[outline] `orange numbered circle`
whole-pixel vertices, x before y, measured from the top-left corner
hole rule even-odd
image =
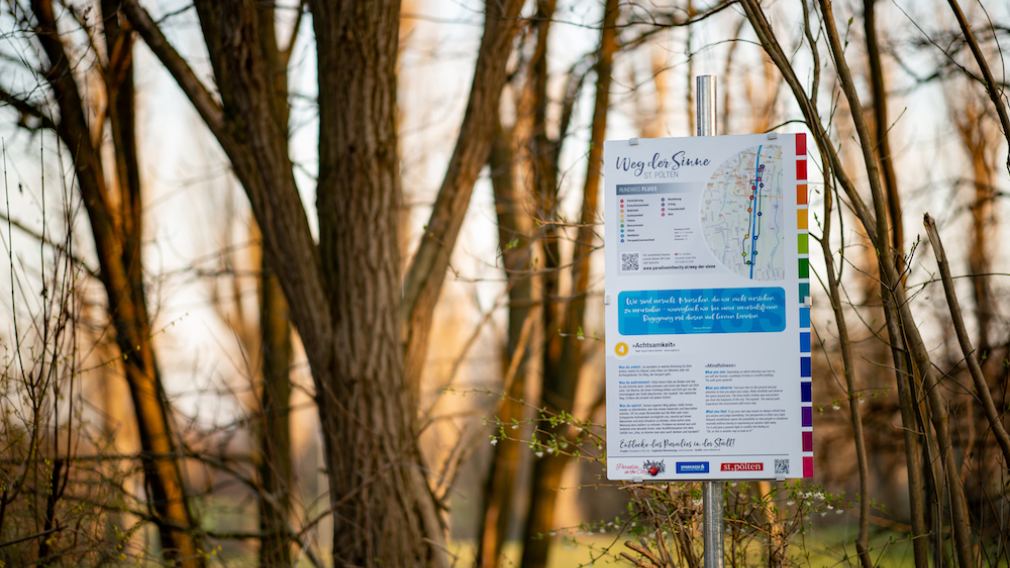
[[[628,344],[623,342],[619,342],[615,347],[615,352],[617,355],[622,357],[627,355],[629,352],[629,348]]]

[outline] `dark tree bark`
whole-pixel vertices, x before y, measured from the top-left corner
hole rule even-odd
[[[1010,464],[1010,437],[1003,423],[976,355],[966,328],[945,252],[934,221],[927,213],[924,217],[924,225],[936,258],[947,303],[956,335],[973,381],[973,385],[987,421],[1002,452],[1005,464]]]
[[[830,305],[834,316],[841,356],[841,363],[845,384],[856,457],[859,483],[859,523],[856,541],[857,554],[862,568],[872,568],[873,564],[870,554],[869,543],[869,514],[870,508],[868,459],[862,414],[860,408],[862,393],[857,391],[854,361],[840,284],[840,279],[835,267],[835,261],[830,239],[834,196],[833,186],[827,185],[824,192],[824,199],[822,235],[820,242],[825,264],[825,277]],[[830,180],[830,169],[824,176]],[[822,154],[822,163],[829,163]]]
[[[914,367],[915,374],[922,379],[933,428],[935,432],[950,505],[951,523],[954,535],[954,551],[960,565],[971,566],[973,553],[971,529],[963,482],[956,466],[948,418],[949,410],[937,387],[938,379],[907,300],[901,275],[895,265],[895,252],[887,238],[889,228],[886,195],[877,157],[873,152],[874,145],[862,115],[862,108],[835,24],[831,0],[819,0],[834,62],[842,89],[848,101],[863,155],[863,160],[869,179],[875,215],[865,218],[864,225],[874,221],[876,225],[878,260],[880,266],[885,312],[892,314],[891,321],[900,326],[900,333],[905,339]],[[897,337],[899,333],[891,333],[891,337]]]
[[[319,67],[320,111],[319,179],[317,193],[323,275],[334,322],[332,377],[319,393],[331,494],[335,500],[334,562],[349,565],[421,565],[430,557],[425,541],[433,505],[415,471],[421,464],[415,437],[415,400],[404,379],[398,312],[400,290],[397,213],[401,203],[396,136],[396,65],[399,16],[399,2],[330,4],[312,3]]]

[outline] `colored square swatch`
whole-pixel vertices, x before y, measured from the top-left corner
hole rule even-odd
[[[807,209],[797,209],[797,226],[799,230],[804,230],[808,229],[808,213]]]
[[[812,456],[803,457],[803,478],[812,478],[814,469],[813,458]]]
[[[808,200],[807,185],[803,184],[797,186],[797,190],[796,192],[798,205],[804,205],[808,204]]]
[[[803,427],[812,427],[812,406],[805,406],[801,408],[801,416],[802,418],[801,423]]]
[[[810,328],[810,312],[809,308],[800,308],[800,328]]]
[[[799,297],[800,303],[805,303],[805,301],[810,295],[810,287],[809,283],[804,282],[799,284]]]
[[[807,452],[812,452],[813,448],[812,431],[803,431],[802,434],[802,451]]]
[[[800,374],[802,378],[811,377],[811,357],[802,357],[800,360]]]
[[[811,336],[810,332],[800,332],[800,351],[804,353],[809,353],[811,350]]]
[[[796,163],[796,179],[799,181],[803,181],[807,179],[807,161],[804,159],[798,159]]]
[[[806,146],[806,133],[799,133],[795,135],[795,144],[796,152],[797,156],[802,156],[807,154]]]
[[[801,402],[805,402],[808,403],[812,402],[812,382],[801,382]]]
[[[809,278],[809,260],[805,258],[801,258],[798,262],[799,276],[800,279],[805,279]]]
[[[797,235],[798,253],[801,254],[809,254],[808,241],[808,234],[802,233]]]

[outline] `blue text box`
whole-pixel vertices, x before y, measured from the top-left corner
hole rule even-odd
[[[618,328],[621,335],[643,335],[780,332],[786,328],[785,301],[785,290],[779,287],[752,287],[748,288],[724,288],[628,291],[621,292],[618,297]]]

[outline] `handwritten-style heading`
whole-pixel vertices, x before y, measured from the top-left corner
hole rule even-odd
[[[674,172],[678,171],[683,167],[708,167],[711,163],[710,158],[689,156],[685,151],[678,151],[668,156],[656,152],[649,161],[618,155],[615,164],[618,170],[631,173],[637,177],[641,177],[645,174],[659,171]]]

